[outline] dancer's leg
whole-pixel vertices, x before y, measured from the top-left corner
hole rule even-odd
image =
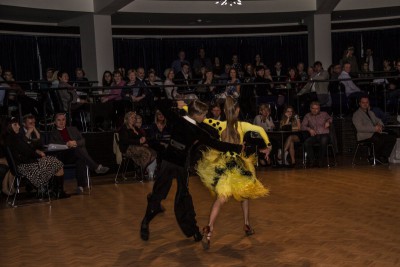
[[[209,249],[210,245],[210,241],[215,221],[223,204],[226,202],[226,198],[220,197],[215,200],[215,201],[212,207],[210,215],[209,222],[208,226],[204,227],[203,230],[203,234],[202,245],[204,249]]]
[[[254,232],[254,231],[250,225],[249,220],[249,200],[247,199],[241,202],[241,203],[244,219],[244,228],[245,234],[249,236],[255,233]]]
[[[241,202],[241,204],[243,213],[244,223],[245,225],[249,225],[249,208],[248,199],[247,199]]]
[[[212,207],[212,209],[210,215],[209,222],[208,226],[209,226],[211,231],[213,230],[214,224],[221,208],[222,206],[226,201],[226,199],[221,197],[216,199]]]

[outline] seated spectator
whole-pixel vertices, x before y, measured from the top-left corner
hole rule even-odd
[[[165,98],[165,95],[164,90],[161,90],[159,77],[157,77],[156,73],[154,70],[148,72],[148,77],[146,81],[149,91],[151,91],[153,96],[154,96],[154,101],[159,101]]]
[[[396,142],[396,136],[388,134],[384,131],[384,126],[381,120],[377,118],[374,112],[370,110],[369,99],[365,96],[359,99],[359,106],[358,110],[354,112],[352,119],[354,125],[357,131],[357,141],[371,141],[374,145],[375,156],[376,156],[378,163],[384,164],[388,164],[388,159],[391,153]]]
[[[330,109],[332,102],[329,91],[328,90],[329,82],[322,82],[325,80],[329,80],[329,73],[323,69],[322,64],[319,60],[314,63],[314,71],[309,81],[298,94],[299,95],[309,94],[304,101],[310,101],[306,104],[318,100],[322,108]]]
[[[167,123],[167,120],[160,110],[155,111],[155,116],[154,123],[150,126],[149,133],[149,146],[156,151],[160,159],[161,154],[165,151],[167,147],[170,142],[171,135],[171,131],[170,127]]]
[[[41,149],[43,148],[43,144],[39,130],[36,127],[36,121],[35,117],[31,114],[28,114],[23,117],[23,127],[20,128],[20,132],[19,133],[22,138],[34,148],[37,149]]]
[[[275,129],[275,125],[271,116],[271,111],[270,107],[266,104],[261,104],[259,107],[259,115],[255,116],[253,123],[255,125],[262,127],[266,132],[271,131]],[[270,155],[274,155],[276,154],[276,150],[279,146],[278,147],[278,142],[274,138],[270,137],[270,141],[272,145],[272,149],[270,153]],[[259,153],[259,161],[260,165],[265,166],[267,163]],[[265,146],[264,142],[261,144],[257,144],[261,147]]]
[[[16,84],[13,74],[11,70],[5,70],[3,76],[4,74],[4,79],[7,83],[7,87],[6,85],[8,97],[7,101],[8,109],[9,114],[13,115],[17,115],[19,107],[21,108],[20,112],[23,114],[27,114],[29,113],[33,114],[38,115],[39,107],[38,102],[32,98],[28,97],[25,92],[17,82]],[[17,104],[20,103],[20,106]]]
[[[91,85],[92,84],[88,82],[88,78],[85,77],[85,72],[81,67],[80,69],[79,67],[75,69],[75,76],[74,87],[90,87]]]
[[[136,113],[132,112],[125,113],[124,124],[121,128],[119,132],[119,147],[121,152],[131,159],[143,169],[147,169],[148,176],[150,180],[154,178],[154,176],[157,164],[156,161],[157,154],[154,150],[149,147],[146,137],[141,134],[139,129],[135,127],[136,117]]]
[[[254,83],[261,83],[255,85],[255,90],[256,96],[263,96],[272,95],[272,90],[270,82],[272,82],[272,80],[270,80],[264,77],[265,73],[265,70],[263,65],[262,65],[255,67],[256,73],[256,78],[254,79]]]
[[[234,97],[237,98],[239,97],[240,93],[240,81],[238,78],[238,73],[236,69],[232,67],[229,73],[229,77],[225,91],[225,97],[229,95]]]
[[[172,62],[171,67],[173,69],[174,73],[177,73],[181,71],[182,69],[182,65],[185,64],[186,64],[190,66],[189,60],[188,62],[185,58],[186,57],[185,52],[184,50],[180,50],[178,54],[178,58]]]
[[[98,174],[103,174],[109,171],[109,168],[95,162],[86,149],[85,140],[77,128],[72,126],[66,128],[66,115],[63,113],[59,113],[55,115],[55,129],[50,133],[49,140],[49,144],[60,144],[65,145],[69,148],[58,153],[57,156],[64,164],[68,164],[75,163],[76,165],[77,193],[83,193],[84,189],[87,185],[87,167],[91,170],[95,171]]]
[[[182,66],[181,71],[175,74],[175,81],[174,79],[175,84],[179,85],[183,85],[182,86],[178,88],[178,92],[186,91],[191,89],[190,85],[192,84],[192,78],[190,70],[190,67],[188,63],[182,63]]]
[[[123,81],[123,77],[120,71],[119,70],[115,70],[113,73],[113,81],[111,85],[112,86],[117,88],[115,88],[111,89],[110,94],[112,95],[108,96],[102,97],[101,102],[105,103],[106,102],[116,100],[121,100],[122,96],[121,97],[122,89],[117,87],[122,87],[126,85],[126,83],[124,79]]]
[[[226,120],[226,117],[224,113],[222,112],[220,104],[216,103],[214,103],[211,107],[209,115],[207,117],[212,119],[217,120],[223,121]]]
[[[351,65],[350,63],[346,63],[343,65],[343,69],[341,73],[338,78],[343,81],[339,82],[344,85],[345,89],[345,93],[348,98],[354,100],[354,101],[360,98],[361,97],[367,95],[359,89],[354,83],[351,79],[350,73],[351,69]]]
[[[139,130],[139,133],[146,137],[146,131],[144,127],[143,126],[143,119],[141,115],[136,113],[136,121],[134,126]]]
[[[6,145],[4,140],[7,134],[7,130],[8,122],[7,120],[2,119],[0,123],[1,127],[0,146],[0,180],[2,184],[2,192],[7,195],[12,195],[15,193],[14,184],[14,177],[9,169],[8,163],[6,158],[5,149]],[[1,67],[0,65],[0,69],[1,71]]]
[[[179,94],[178,93],[177,88],[174,83],[173,80],[175,76],[174,72],[172,68],[169,68],[165,70],[164,74],[166,78],[164,82],[164,88],[166,95],[167,99],[181,99],[184,97]]]
[[[112,75],[111,71],[105,70],[107,71],[104,71],[102,78],[102,87],[110,87],[112,85],[113,79],[113,73]]]
[[[327,149],[327,146],[330,140],[329,129],[332,119],[326,112],[320,111],[320,103],[315,101],[310,103],[310,112],[306,114],[301,125],[301,130],[308,131],[310,137],[307,138],[304,143],[305,152],[307,153],[307,161],[310,167],[316,167],[323,166],[323,164]],[[314,155],[314,150],[312,145],[319,144],[319,154],[318,152],[319,159],[317,160]]]
[[[203,94],[206,101],[212,101],[217,93],[218,88],[214,85],[216,82],[214,79],[214,74],[212,70],[206,70],[204,79],[201,80],[197,83],[202,85],[204,86],[201,86],[197,87],[196,91],[199,93]]]
[[[69,84],[69,76],[67,72],[63,71],[59,71],[58,74],[59,83],[57,87],[65,89],[63,90],[58,90],[58,93],[60,97],[62,104],[64,113],[65,112],[69,112],[70,108],[73,111],[77,110],[83,105],[81,104],[87,103],[87,100],[79,97],[76,91],[76,89]]]
[[[54,186],[53,191],[57,198],[66,198],[70,196],[64,192],[63,183],[64,185],[64,176],[63,163],[53,156],[48,156],[42,151],[34,148],[19,136],[20,126],[17,119],[13,117],[10,121],[7,128],[6,144],[10,149],[18,170],[21,174],[29,180],[31,184],[37,188],[40,188],[48,184],[50,179],[54,178]]]
[[[266,104],[261,104],[259,107],[259,115],[257,115],[254,119],[254,120],[253,124],[256,125],[260,126],[267,132],[272,130],[275,129],[275,125],[271,116],[271,111],[270,107]]]
[[[281,121],[280,122],[280,126],[281,130],[298,131],[301,126],[300,118],[296,115],[292,106],[287,106],[284,110]],[[286,138],[284,146],[283,157],[283,161],[284,165],[292,167],[296,166],[295,165],[295,150],[294,143],[300,142],[299,136],[295,134],[291,134]],[[278,161],[282,160],[280,151],[278,151]],[[287,159],[288,153],[290,156],[290,165]]]
[[[111,125],[112,123],[115,127],[119,127],[122,123],[123,117],[124,116],[126,107],[125,102],[121,101],[123,96],[123,92],[124,92],[121,87],[123,87],[126,85],[126,81],[123,79],[123,75],[122,74],[119,70],[115,70],[113,73],[113,83],[110,85],[114,88],[110,90],[110,94],[109,96],[105,96],[101,98],[101,102],[104,103],[108,102],[112,102],[112,113],[113,115]],[[124,70],[125,72],[125,68],[120,68]]]

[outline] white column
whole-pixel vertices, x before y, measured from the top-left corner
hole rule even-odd
[[[82,67],[85,71],[86,75],[89,80],[97,80],[101,84],[102,75],[105,70],[113,71],[114,69],[113,47],[111,21],[111,16],[107,15],[97,15],[89,14],[81,17],[79,22],[81,43],[82,63]]]
[[[325,70],[332,64],[332,58],[331,35],[331,14],[315,14],[307,18],[308,36],[308,58],[310,67],[315,61],[321,61]]]

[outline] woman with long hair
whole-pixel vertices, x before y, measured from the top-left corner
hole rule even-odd
[[[292,106],[289,105],[285,107],[280,124],[281,130],[298,131],[301,125],[299,117],[296,115]],[[295,166],[295,152],[294,143],[300,142],[299,135],[293,134],[287,137],[284,145],[283,158],[283,162],[286,166],[293,167]],[[278,151],[278,160],[282,160],[281,156],[282,152]],[[290,156],[291,161],[289,165],[289,163],[287,160],[288,153]]]
[[[222,205],[232,196],[241,203],[244,219],[244,230],[247,235],[253,235],[254,231],[249,222],[249,207],[248,200],[268,195],[268,191],[256,177],[255,172],[255,155],[248,157],[234,153],[224,153],[211,149],[203,153],[203,157],[197,164],[196,169],[202,181],[209,190],[217,197],[212,207],[208,225],[203,228],[203,238],[202,242],[204,249],[209,249],[211,236],[217,216]],[[238,121],[240,109],[236,100],[232,96],[227,96],[224,108],[227,121],[222,121],[207,119],[204,122],[216,128],[219,132],[220,137],[222,141],[234,144],[243,144],[243,139],[246,132],[253,131],[261,135],[267,147],[259,151],[266,154],[266,159],[271,149],[271,145],[264,129],[246,122]]]
[[[19,134],[20,130],[20,126],[18,121],[15,117],[11,117],[8,123],[4,139],[5,141],[5,145],[9,147],[12,156],[15,161],[18,172],[24,177],[27,178],[32,185],[39,189],[47,186],[50,180],[53,179],[53,185],[52,192],[56,198],[67,198],[71,196],[64,191],[64,174],[63,163],[55,157],[46,155],[43,151],[39,149],[32,143],[28,142],[30,140],[26,140]]]
[[[121,153],[126,154],[126,156],[132,158],[133,161],[143,169],[147,168],[148,175],[150,180],[152,180],[154,176],[155,170],[157,165],[156,162],[157,153],[152,149],[148,147],[147,141],[146,137],[142,135],[140,129],[135,126],[136,120],[136,112],[126,112],[124,119],[124,124],[121,128],[119,132],[119,137],[120,139],[119,146]]]

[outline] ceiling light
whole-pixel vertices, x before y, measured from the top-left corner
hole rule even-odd
[[[241,0],[219,0],[215,2],[216,5],[227,6],[231,6],[231,7],[235,5],[242,5],[242,4]]]

